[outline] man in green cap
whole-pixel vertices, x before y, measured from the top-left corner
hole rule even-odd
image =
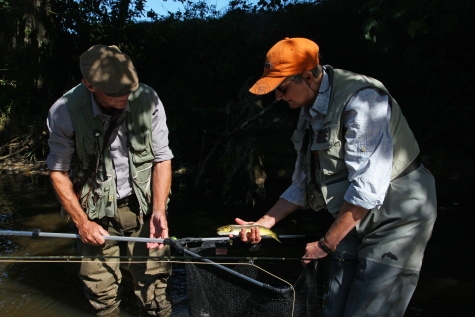
[[[162,243],[129,242],[125,245],[103,238],[108,235],[168,239],[167,206],[171,185],[171,160],[173,156],[168,144],[168,131],[165,112],[160,99],[152,88],[138,81],[138,76],[130,57],[119,50],[117,46],[94,45],[80,56],[80,69],[83,77],[82,82],[58,99],[50,109],[47,120],[50,152],[46,160],[52,182],[62,206],[63,215],[74,223],[81,238],[80,250],[83,257],[79,274],[87,298],[98,316],[117,314],[121,301],[122,279],[120,255],[143,256],[141,261],[134,260],[121,265],[128,268],[132,276],[135,293],[141,302],[146,314],[152,316],[171,316],[171,303],[166,292],[167,280],[171,273],[171,264],[155,259],[170,254],[169,246]]]

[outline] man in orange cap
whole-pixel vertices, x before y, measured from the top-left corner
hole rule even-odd
[[[424,250],[431,235],[436,216],[436,195],[434,178],[418,160],[419,146],[397,103],[380,81],[369,77],[319,64],[319,46],[307,38],[286,38],[273,46],[267,54],[262,77],[251,87],[250,92],[259,95],[275,92],[276,99],[286,101],[292,109],[300,109],[299,121],[292,137],[297,157],[292,183],[270,210],[256,222],[247,222],[237,218],[237,224],[255,224],[271,228],[279,221],[300,208],[318,210],[325,209],[334,216],[334,220],[320,240],[307,244],[302,261],[305,265],[314,260],[329,256],[330,262],[328,292],[323,309],[323,316],[403,316],[418,281]],[[243,230],[240,234],[242,240],[257,244],[261,238],[257,229],[247,233]]]
[[[134,256],[158,258],[170,254],[169,246],[156,243],[130,242],[124,244],[103,238],[108,235],[168,239],[167,206],[171,183],[171,161],[173,155],[168,145],[168,130],[163,105],[153,88],[138,82],[138,75],[130,57],[119,50],[117,46],[94,45],[80,56],[80,69],[83,77],[82,82],[58,99],[51,108],[47,119],[50,152],[46,161],[52,182],[62,206],[63,215],[74,223],[81,238],[81,249],[82,260],[79,275],[84,284],[85,294],[98,316],[117,314],[121,303],[122,275],[119,256],[123,254]],[[131,272],[135,294],[140,300],[147,316],[171,316],[171,303],[166,292],[167,280],[171,272],[171,264],[153,260],[123,264]]]

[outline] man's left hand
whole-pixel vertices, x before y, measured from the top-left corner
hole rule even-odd
[[[168,225],[165,211],[162,212],[154,210],[151,216],[150,223],[150,238],[155,239],[164,239],[168,238]],[[155,242],[147,242],[147,248],[151,249],[157,247],[161,250],[166,244]]]
[[[304,255],[302,258],[302,264],[305,266],[309,263],[313,261],[324,257],[328,254],[320,248],[317,240],[317,242],[308,243],[306,246]]]

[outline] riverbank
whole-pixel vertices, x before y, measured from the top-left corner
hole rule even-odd
[[[48,175],[48,170],[46,164],[44,160],[33,161],[22,158],[17,158],[13,159],[9,158],[4,160],[0,162],[0,174],[9,174],[7,175],[16,174],[20,174],[24,176],[43,175]]]

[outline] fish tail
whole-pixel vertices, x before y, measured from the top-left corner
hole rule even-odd
[[[272,237],[273,238],[279,242],[280,243],[282,243],[279,238],[277,234],[273,232],[271,235]]]

